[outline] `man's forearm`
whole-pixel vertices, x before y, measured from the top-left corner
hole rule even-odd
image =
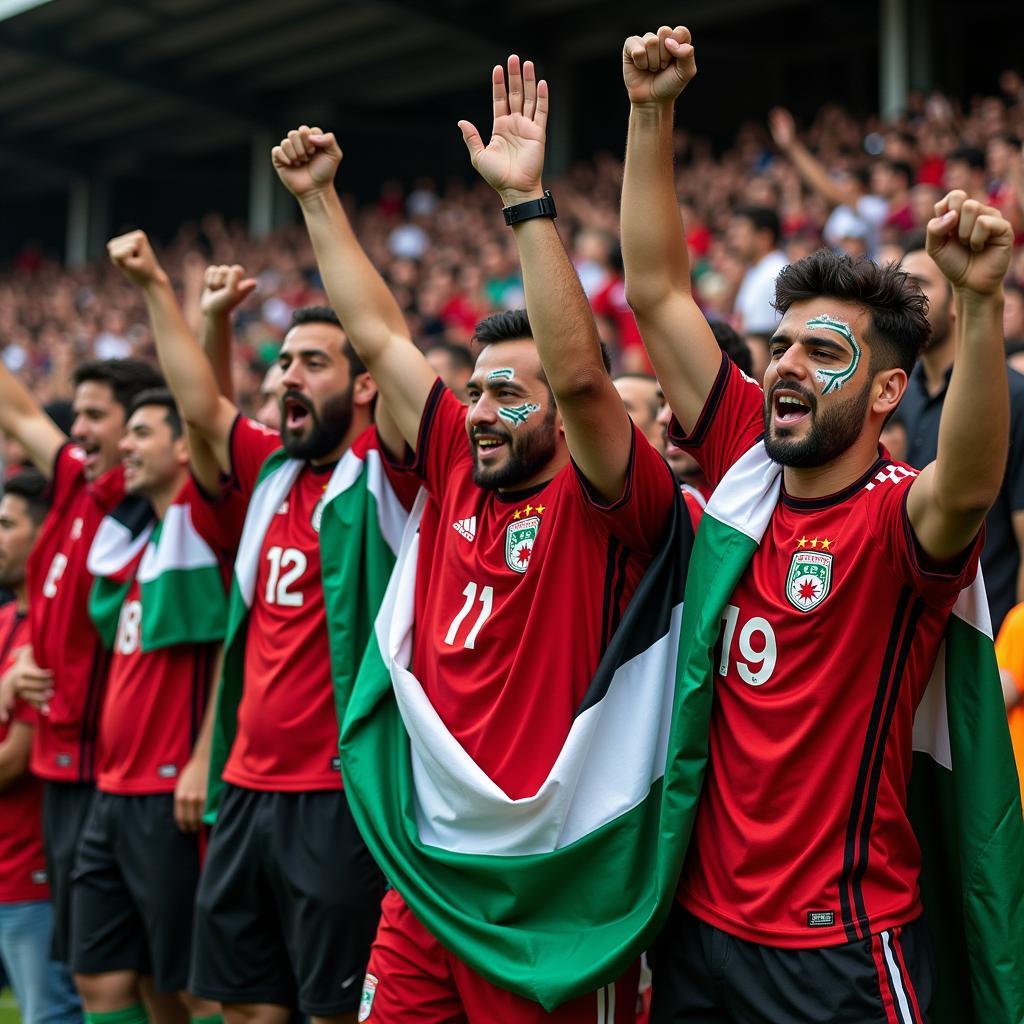
[[[690,289],[689,261],[675,187],[673,157],[673,105],[662,104],[654,106],[633,106],[630,112],[621,208],[621,238],[627,297],[632,307],[638,311],[655,304],[672,288]]]
[[[783,151],[796,168],[801,177],[809,187],[819,194],[832,206],[837,206],[846,202],[848,198],[841,186],[834,181],[823,164],[799,141],[795,141]]]
[[[533,334],[545,373],[554,394],[560,405],[592,392],[595,380],[607,379],[596,326],[589,303],[552,220],[545,218],[536,218],[521,223],[513,228],[520,255],[527,309]]]
[[[202,348],[213,370],[216,381],[221,394],[230,401],[234,403],[234,394],[231,361],[232,333],[230,313],[216,313],[202,316],[203,327]]]
[[[300,204],[327,293],[359,355],[370,369],[392,335],[404,335],[408,331],[402,312],[387,286],[361,246],[353,231],[334,188],[303,198]]]
[[[992,295],[982,295],[957,289],[955,293],[956,315],[956,334],[954,366],[940,421],[937,449],[935,487],[936,500],[946,509],[988,509],[998,494],[1005,470],[1008,452],[1009,416],[1008,384],[1002,335],[1003,292]]]
[[[206,436],[216,422],[220,407],[221,394],[213,369],[187,324],[168,280],[163,278],[149,284],[144,290],[161,367],[186,420]]]

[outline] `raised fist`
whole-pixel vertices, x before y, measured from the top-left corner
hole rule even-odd
[[[696,74],[695,55],[690,31],[681,25],[673,29],[663,25],[657,32],[626,38],[623,50],[623,78],[631,104],[638,105],[672,103]]]
[[[106,244],[110,259],[132,282],[142,287],[154,283],[167,282],[167,275],[157,260],[144,231],[136,230],[113,238]]]
[[[935,218],[928,222],[926,249],[942,272],[955,288],[964,289],[982,295],[993,295],[999,291],[1009,266],[1013,245],[1013,230],[997,209],[968,198],[963,190],[953,190],[935,205]]]
[[[200,300],[200,310],[206,316],[226,316],[255,290],[257,283],[255,279],[244,278],[244,269],[239,265],[212,265],[206,268]]]
[[[282,183],[298,199],[318,194],[331,186],[342,157],[342,153],[332,133],[324,133],[318,128],[313,128],[303,125],[289,133],[271,152],[272,163]]]

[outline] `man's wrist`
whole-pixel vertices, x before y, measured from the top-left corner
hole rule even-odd
[[[506,208],[530,201],[544,198],[545,192],[542,186],[538,184],[536,188],[525,190],[510,189],[504,190],[499,190],[499,195],[501,199],[503,207]]]
[[[313,214],[326,211],[332,198],[336,201],[337,195],[332,183],[325,187],[316,189],[296,197],[299,204],[304,213]]]
[[[675,103],[677,96],[670,99],[658,99],[639,102],[631,101],[631,114],[641,125],[660,124],[666,120],[674,121]]]
[[[161,269],[142,285],[143,290],[149,292],[166,291],[172,287],[170,280],[166,272]]]

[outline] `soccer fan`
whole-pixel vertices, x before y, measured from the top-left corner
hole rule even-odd
[[[281,351],[282,433],[243,418],[219,390],[214,374],[178,309],[173,290],[142,231],[112,239],[108,246],[112,260],[145,292],[162,365],[190,428],[209,445],[220,468],[247,503],[253,496],[265,459],[283,447],[296,464],[296,476],[250,549],[241,549],[237,571],[256,575],[244,646],[241,702],[229,725],[234,738],[223,774],[224,787],[198,893],[190,991],[221,1002],[228,1022],[285,1022],[295,1007],[316,1021],[352,1020],[384,889],[383,880],[351,820],[338,767],[338,726],[334,705],[318,533],[325,492],[336,463],[350,448],[374,444],[371,428],[376,388],[331,309],[313,307],[297,310]],[[219,700],[224,706],[227,672]],[[200,480],[209,489],[218,481]]]
[[[788,260],[778,247],[781,239],[781,229],[778,215],[772,208],[752,206],[737,211],[730,221],[727,243],[732,253],[746,264],[746,270],[735,300],[735,309],[744,332],[772,332],[778,321],[778,315],[772,303],[776,277]]]
[[[466,386],[473,372],[474,360],[469,351],[465,346],[449,342],[441,342],[428,347],[424,353],[428,363],[449,389],[463,402],[467,399]]]
[[[0,429],[17,439],[51,484],[51,507],[28,562],[30,644],[21,648],[10,671],[2,702],[6,708],[14,691],[42,710],[33,744],[31,768],[45,783],[43,826],[49,884],[54,905],[54,957],[68,962],[70,930],[70,876],[82,827],[93,793],[98,718],[108,661],[95,628],[84,613],[92,580],[85,568],[88,551],[101,518],[123,498],[123,477],[118,450],[129,403],[140,390],[162,384],[158,370],[138,360],[114,360],[84,362],[75,370],[74,418],[70,443],[11,373],[0,365]]]
[[[955,289],[957,362],[949,387],[937,460],[920,472],[879,455],[878,432],[900,401],[918,350],[929,335],[924,296],[901,271],[820,251],[783,271],[775,298],[783,317],[774,336],[763,390],[725,361],[691,294],[688,258],[676,209],[672,159],[673,102],[697,71],[689,30],[663,28],[625,41],[622,70],[631,105],[622,209],[623,246],[629,298],[676,419],[670,436],[695,454],[713,485],[725,478],[737,495],[777,494],[764,535],[728,600],[715,680],[708,769],[677,900],[654,956],[654,1021],[828,1020],[903,1023],[927,1019],[933,974],[919,900],[920,851],[905,811],[913,715],[930,675],[954,600],[975,574],[985,514],[998,492],[1007,450],[1008,401],[1000,331],[1001,288],[1013,234],[998,213],[954,192],[941,201],[929,226],[928,251]],[[771,473],[781,473],[781,490],[763,489]]]
[[[541,186],[547,106],[547,85],[536,81],[532,64],[509,57],[507,91],[501,67],[492,74],[495,122],[488,147],[469,122],[459,122],[475,168],[500,195],[520,251],[529,315],[518,309],[488,317],[475,330],[480,348],[465,407],[446,389],[406,334],[394,328],[398,307],[352,231],[332,183],[342,155],[334,136],[302,126],[272,151],[279,176],[300,202],[328,294],[376,382],[402,441],[413,449],[411,468],[433,499],[421,523],[411,670],[450,734],[502,792],[516,800],[534,795],[562,746],[609,635],[652,557],[673,508],[675,484],[662,458],[632,424],[610,379],[589,305],[551,219],[554,212]],[[443,948],[394,890],[387,893],[366,979],[360,1018],[372,1021],[633,1021],[638,973],[631,969],[617,984],[566,1002],[550,1015],[539,1005],[495,986]],[[560,642],[552,645],[552,623],[559,623]]]
[[[200,831],[212,724],[212,702],[207,701],[214,665],[227,620],[222,564],[202,536],[205,506],[188,474],[189,452],[179,412],[169,391],[151,388],[134,397],[121,446],[126,499],[99,527],[86,565],[95,577],[89,612],[112,652],[100,718],[101,746],[94,797],[81,835],[72,882],[71,960],[89,1024],[145,1024],[145,1020],[174,1024],[188,1011],[195,1021],[215,1017],[219,1007],[187,995],[187,984],[194,903],[200,868]]]
[[[0,725],[0,888],[0,967],[6,971],[24,1022],[47,1021],[57,1024],[76,1024],[81,1018],[79,1002],[66,967],[50,958],[53,910],[47,883],[42,835],[43,784],[29,773],[28,766],[37,712],[19,699],[9,719]],[[0,587],[13,591],[16,599],[0,609],[0,672],[5,671],[17,646],[28,643],[28,589],[25,577],[26,562],[50,505],[45,495],[46,479],[35,469],[21,470],[6,481],[0,505]]]
[[[630,418],[654,449],[663,453],[664,445],[664,432],[657,420],[661,405],[661,389],[655,377],[647,374],[627,373],[614,378],[614,385]]]
[[[911,374],[898,412],[907,434],[906,462],[920,470],[936,459],[942,414],[950,389],[957,348],[957,320],[960,313],[953,288],[936,263],[923,248],[924,239],[904,256],[900,266],[927,296],[930,335]],[[1009,610],[1024,598],[1024,380],[1024,376],[1011,368],[1006,375],[1009,388],[1010,418],[1010,444],[1001,486],[986,520],[985,540],[981,558],[993,630],[996,634]],[[976,442],[986,434],[975,433]]]

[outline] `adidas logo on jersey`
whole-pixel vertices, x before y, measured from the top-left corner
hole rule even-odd
[[[452,523],[453,527],[462,537],[471,542],[475,540],[477,528],[477,516],[472,516]]]

